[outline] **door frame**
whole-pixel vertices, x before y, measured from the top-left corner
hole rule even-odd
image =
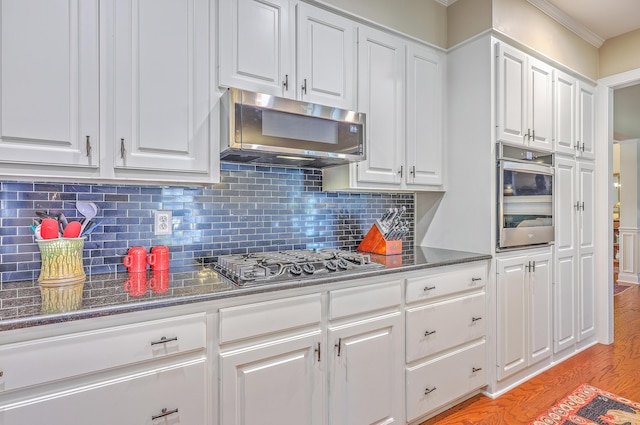
[[[605,344],[613,343],[614,328],[613,291],[613,225],[612,213],[615,202],[615,192],[613,188],[613,103],[613,90],[622,88],[640,83],[640,68],[598,79],[597,91],[596,136],[596,156],[595,160],[596,170],[606,171],[606,179],[602,176],[596,178],[595,233],[596,245],[595,249],[596,261],[595,281],[600,283],[596,284],[597,331],[598,342]]]

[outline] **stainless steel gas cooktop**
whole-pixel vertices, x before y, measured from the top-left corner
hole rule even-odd
[[[385,266],[371,261],[369,254],[331,249],[322,249],[320,250],[297,250],[257,253],[224,255],[218,258],[218,262],[210,265],[214,270],[239,286],[244,286],[282,282],[293,280],[326,277],[333,274],[338,275],[347,274],[381,268]]]

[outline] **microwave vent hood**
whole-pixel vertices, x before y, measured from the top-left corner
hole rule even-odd
[[[365,160],[365,114],[306,102],[231,88],[226,91],[220,100],[221,120],[221,161],[264,164],[303,168],[322,168]]]

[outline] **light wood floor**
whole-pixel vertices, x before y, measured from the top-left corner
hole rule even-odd
[[[463,403],[428,420],[420,425],[446,424],[470,425],[474,424],[491,425],[509,425],[528,424],[583,382],[640,403],[640,286],[633,286],[622,293],[614,297],[615,314],[614,329],[614,344],[593,346],[568,360],[528,381],[494,400],[484,396],[478,395]]]

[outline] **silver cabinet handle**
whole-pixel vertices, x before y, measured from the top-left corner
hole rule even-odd
[[[336,342],[335,346],[337,349],[337,356],[340,356],[341,354],[341,338],[339,338],[337,344]]]
[[[574,146],[575,149],[579,151],[580,149],[580,143],[578,140]]]
[[[164,336],[159,339],[161,340],[153,341],[151,343],[152,347],[153,345],[164,344],[173,341],[177,341],[178,339],[178,337],[176,337],[168,338]]]
[[[426,388],[424,394],[427,395],[436,390],[438,388],[434,387],[432,388]]]
[[[92,148],[91,147],[90,136],[87,135],[86,138],[86,156],[89,157],[91,156],[91,152]]]
[[[288,91],[289,82],[288,81],[288,74],[285,74],[285,79],[282,83],[285,90]]]
[[[306,77],[303,81],[303,86],[302,84],[301,89],[302,93],[306,95],[307,93],[307,80]]]
[[[482,368],[478,368],[472,367],[472,373],[474,373],[482,370]]]
[[[424,289],[424,292],[426,292],[430,291],[437,288],[434,286],[426,286],[428,287],[424,287],[423,291]]]
[[[125,149],[124,138],[121,138],[121,144],[120,149],[121,159],[125,159],[125,154],[126,150]]]
[[[535,142],[535,131],[533,128],[532,133],[531,139],[532,138]]]
[[[578,201],[575,206],[576,210],[579,211],[580,209],[580,202]]]
[[[317,355],[317,361],[320,362],[321,360],[321,345],[318,341],[317,346],[318,347],[314,349],[314,351]]]
[[[161,409],[161,413],[157,415],[152,415],[152,420],[155,420],[178,412],[178,408],[175,409],[170,411],[166,408]]]
[[[410,173],[412,176],[413,177],[415,178],[416,174],[416,169],[415,165],[413,165],[411,170]]]
[[[402,179],[403,175],[403,167],[401,164],[400,170],[397,173]]]
[[[425,331],[425,332],[424,336],[428,336],[436,333],[436,331],[434,330],[432,331]]]
[[[482,317],[472,317],[472,322],[474,322],[478,321],[482,319]]]
[[[480,281],[483,279],[479,277],[472,277],[471,281],[473,282]]]

